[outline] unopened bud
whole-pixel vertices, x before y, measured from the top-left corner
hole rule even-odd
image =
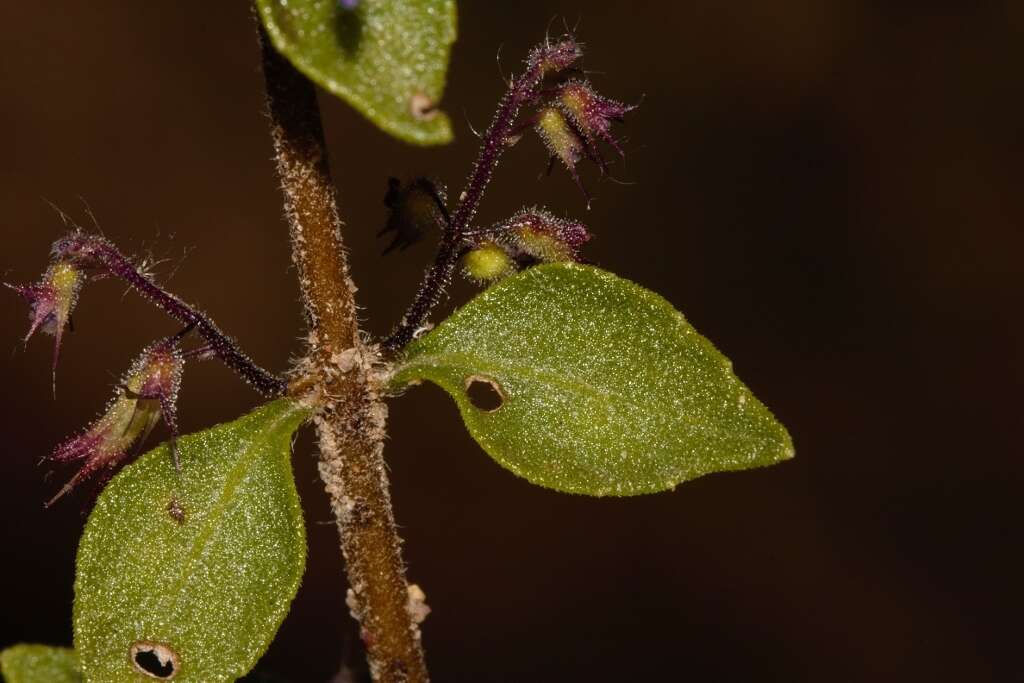
[[[541,76],[545,76],[558,73],[570,67],[583,56],[582,47],[572,36],[567,36],[554,44],[546,43],[537,47],[531,52],[528,63],[535,64],[539,67]]]
[[[534,127],[551,154],[553,158],[558,158],[566,168],[578,186],[583,190],[582,184],[575,168],[577,163],[581,160],[585,152],[585,142],[569,123],[559,109],[552,107],[546,107],[539,112]]]
[[[492,283],[513,273],[515,269],[515,265],[512,259],[505,250],[497,243],[488,241],[477,246],[465,254],[462,260],[463,271],[468,278],[480,284]]]
[[[580,247],[590,239],[590,234],[582,223],[557,218],[548,212],[538,209],[523,210],[514,216],[509,222],[511,233],[516,245],[522,252],[535,259],[542,262],[574,261],[578,259]]]

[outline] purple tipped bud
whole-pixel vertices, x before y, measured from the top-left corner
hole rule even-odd
[[[129,457],[131,446],[143,442],[162,416],[172,431],[172,445],[177,432],[176,419],[176,402],[184,361],[179,345],[180,335],[160,341],[146,348],[141,355],[132,365],[122,380],[117,394],[103,415],[83,433],[66,441],[57,447],[48,459],[58,463],[82,462],[79,472],[45,505],[49,506],[84,480],[102,470],[109,475]]]
[[[29,316],[31,321],[29,330],[24,340],[26,344],[38,329],[55,337],[55,344],[53,360],[53,371],[55,375],[64,328],[70,324],[71,314],[77,302],[81,287],[86,278],[80,269],[68,261],[60,260],[50,265],[40,282],[33,284],[19,286],[7,284],[7,286],[20,294],[30,305]]]
[[[566,83],[559,89],[557,103],[560,109],[570,120],[576,129],[581,132],[590,147],[596,149],[596,140],[604,141],[611,146],[624,158],[624,153],[616,139],[610,134],[611,122],[622,122],[625,114],[635,108],[604,97],[596,93],[588,82],[574,80]],[[601,163],[603,171],[605,165]]]
[[[561,72],[575,64],[583,56],[582,47],[572,36],[568,36],[553,44],[547,42],[537,47],[531,52],[527,64],[536,65],[542,77]]]
[[[582,223],[558,218],[546,211],[537,209],[524,210],[512,217],[508,223],[511,235],[516,247],[523,253],[542,262],[577,261],[581,247],[590,239],[590,234]]]

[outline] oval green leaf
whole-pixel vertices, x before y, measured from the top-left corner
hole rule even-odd
[[[794,455],[789,433],[734,375],[730,363],[662,297],[629,281],[593,267],[574,264],[552,264],[531,268],[486,290],[428,334],[410,344],[391,381],[395,388],[424,379],[437,383],[454,397],[470,434],[498,463],[535,484],[572,493],[625,496],[660,491],[707,473],[769,465]]]
[[[450,120],[437,106],[443,93],[451,46],[456,36],[456,13],[454,0],[358,0],[351,9],[339,0],[255,0],[259,15],[275,47],[299,70],[326,90],[346,101],[383,130],[407,142],[425,145],[446,143],[452,139]]]
[[[213,683],[236,680],[252,668],[270,642],[297,591],[305,564],[305,528],[290,463],[292,434],[308,416],[308,410],[289,399],[280,399],[232,422],[178,439],[181,474],[176,475],[166,443],[147,453],[115,477],[101,494],[88,520],[78,549],[74,612],[75,644],[86,680],[105,683],[136,683],[147,679],[137,667],[166,674],[173,668],[175,683]]]
[[[0,653],[0,671],[6,683],[81,683],[82,678],[77,657],[73,649],[34,644],[20,644],[8,648]]]

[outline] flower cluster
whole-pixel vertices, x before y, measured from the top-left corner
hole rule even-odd
[[[84,282],[107,277],[117,278],[185,325],[181,333],[147,346],[122,378],[117,393],[103,414],[83,432],[59,445],[46,460],[55,463],[80,463],[80,470],[46,505],[52,504],[88,477],[99,472],[109,475],[130,457],[132,449],[143,441],[162,418],[171,434],[170,448],[176,470],[179,466],[175,444],[177,436],[176,401],[185,360],[217,357],[266,395],[280,395],[287,386],[284,379],[273,375],[256,365],[204,315],[161,287],[105,238],[77,230],[55,241],[51,251],[52,261],[41,279],[32,285],[6,285],[22,296],[29,304],[30,327],[25,342],[39,329],[56,337],[53,362],[55,371],[64,330],[71,327],[71,315]],[[194,330],[203,341],[199,346],[188,350],[182,349],[182,341]]]
[[[634,108],[599,95],[588,81],[572,79],[555,87],[532,120],[534,129],[551,154],[551,164],[557,159],[566,167],[575,182],[589,199],[575,167],[584,158],[590,159],[598,166],[602,174],[607,173],[607,163],[598,149],[598,142],[605,142],[624,158],[624,153],[619,143],[611,133],[611,123],[624,121],[624,115]]]
[[[492,283],[520,269],[538,263],[579,260],[580,248],[590,235],[581,223],[557,219],[546,211],[526,210],[501,223],[482,229],[471,227],[483,197],[502,155],[532,129],[549,150],[548,172],[557,160],[563,164],[590,204],[590,198],[576,168],[584,159],[594,162],[604,176],[609,168],[598,147],[605,143],[623,157],[622,147],[611,131],[635,106],[625,105],[598,94],[578,66],[584,52],[581,44],[570,34],[555,40],[546,39],[529,53],[522,72],[507,79],[508,86],[486,131],[482,135],[477,159],[463,189],[450,213],[445,209],[445,201],[440,192],[425,192],[427,212],[405,210],[407,190],[394,180],[386,202],[393,212],[383,232],[396,232],[396,237],[388,249],[403,248],[424,232],[422,226],[432,224],[441,226],[441,236],[435,260],[426,272],[417,294],[392,332],[380,344],[385,353],[397,352],[414,339],[427,323],[431,312],[440,302],[458,266],[468,278],[482,284]]]

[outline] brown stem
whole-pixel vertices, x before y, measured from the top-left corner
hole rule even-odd
[[[354,299],[355,287],[349,278],[335,193],[330,175],[314,86],[276,52],[261,26],[260,35],[272,135],[293,250],[310,329],[310,352],[303,368],[315,383],[319,406],[315,418],[321,455],[319,468],[337,521],[350,587],[348,604],[359,623],[373,677],[381,681],[424,681],[428,679],[418,627],[409,609],[410,599],[390,500],[383,451],[387,410],[379,398],[376,368],[378,349],[364,345],[359,332]]]

